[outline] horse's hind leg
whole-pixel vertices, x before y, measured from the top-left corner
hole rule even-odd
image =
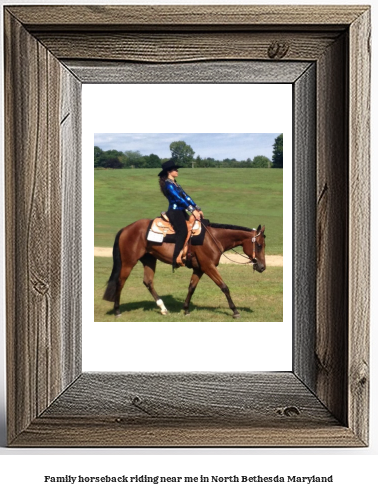
[[[189,309],[189,305],[193,294],[203,274],[203,272],[198,269],[194,269],[193,272],[189,286],[188,293],[188,294],[185,300],[183,308],[184,310],[185,315],[189,315],[190,314]]]
[[[167,315],[168,311],[165,306],[163,301],[156,292],[154,288],[153,282],[156,266],[157,259],[150,254],[145,254],[140,260],[144,267],[144,275],[143,282],[153,297],[156,303],[160,309],[162,315]]]
[[[120,309],[120,299],[121,293],[125,283],[131,272],[134,266],[122,266],[122,267],[117,287],[116,296],[114,304],[114,312],[116,317],[120,317],[121,316]]]

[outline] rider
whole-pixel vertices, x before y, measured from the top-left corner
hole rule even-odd
[[[188,217],[187,212],[191,213],[198,221],[203,217],[203,213],[200,208],[195,203],[190,196],[188,196],[176,181],[179,165],[178,166],[173,159],[163,163],[161,172],[158,174],[160,189],[169,202],[169,206],[166,213],[176,233],[176,240],[172,264],[173,270],[177,267],[185,265],[182,260],[182,253],[184,244],[188,234],[186,221]]]

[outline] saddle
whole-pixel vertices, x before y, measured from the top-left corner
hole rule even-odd
[[[159,218],[155,218],[152,222],[146,239],[149,241],[162,243],[166,236],[175,234],[175,231],[164,211]],[[186,223],[187,225],[187,236],[182,250],[177,258],[177,265],[180,266],[188,265],[190,268],[191,252],[188,252],[188,245],[189,239],[193,236],[200,235],[202,227],[200,222],[195,219],[193,215],[191,215]]]
[[[150,241],[162,242],[164,238],[168,235],[175,234],[175,231],[168,218],[164,212],[163,212],[160,217],[154,219],[152,222],[149,233],[147,239]],[[201,232],[201,223],[195,219],[192,215],[186,223],[187,224],[188,236],[198,236]]]

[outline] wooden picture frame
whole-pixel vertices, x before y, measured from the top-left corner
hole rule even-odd
[[[17,447],[138,446],[265,446],[368,446],[369,344],[369,198],[370,8],[361,6],[5,6],[5,142],[7,325],[7,383],[8,445]],[[293,372],[282,373],[81,373],[81,317],[80,240],[81,146],[80,95],[82,82],[160,82],[164,81],[253,82],[292,82],[294,102],[294,313]]]

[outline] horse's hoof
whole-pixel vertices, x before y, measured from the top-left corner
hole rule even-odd
[[[239,312],[235,313],[234,312],[233,318],[236,319],[240,318],[240,316],[241,316]]]
[[[116,319],[122,316],[122,314],[120,313],[116,314],[115,313],[115,317]]]
[[[168,314],[168,310],[162,310],[161,313],[163,315],[167,315]]]
[[[185,311],[184,314],[185,316],[189,316],[190,315],[190,311]]]

